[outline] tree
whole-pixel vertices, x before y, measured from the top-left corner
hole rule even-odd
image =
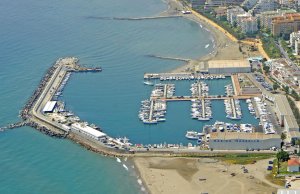
[[[270,67],[265,65],[264,64],[263,68],[266,74],[267,73],[268,74],[270,70]]]
[[[276,156],[278,160],[279,161],[283,162],[288,160],[289,159],[289,155],[288,152],[282,150],[280,151],[276,154]]]
[[[300,140],[298,138],[295,142],[295,146],[296,145],[300,146]]]
[[[281,133],[281,139],[283,142],[286,138],[286,134],[285,133]]]
[[[278,83],[276,81],[273,85],[273,90],[275,90],[276,91],[279,87]]]

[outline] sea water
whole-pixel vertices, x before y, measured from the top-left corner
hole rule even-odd
[[[154,126],[146,126],[138,120],[140,101],[149,97],[152,88],[143,85],[143,72],[161,72],[170,70],[182,64],[180,61],[164,60],[149,57],[149,55],[157,55],[173,57],[196,58],[212,52],[212,47],[204,48],[208,44],[212,45],[211,35],[194,22],[181,18],[175,18],[151,20],[113,20],[112,17],[137,17],[152,16],[166,9],[167,5],[163,4],[160,0],[92,0],[88,1],[80,0],[55,0],[51,1],[31,0],[24,1],[20,0],[1,0],[0,5],[0,54],[0,107],[0,126],[19,121],[18,112],[26,102],[37,86],[44,73],[58,57],[77,56],[82,64],[99,65],[103,67],[103,73],[77,73],[73,74],[63,94],[62,100],[66,102],[67,108],[86,121],[95,123],[103,128],[105,132],[112,136],[128,136],[134,143],[186,142],[184,135],[186,130],[191,128],[202,129],[203,123],[190,119],[190,102],[180,102],[168,103],[167,122]],[[88,151],[69,140],[61,140],[50,138],[28,127],[0,133],[0,193],[137,193],[141,192],[131,168],[127,171],[114,159],[104,157]],[[213,104],[213,109],[219,109],[218,113],[213,113],[216,119],[224,119],[222,101]],[[190,82],[178,82],[178,95],[187,93]],[[223,93],[223,81],[209,81],[217,87],[211,87],[211,93],[217,93],[218,89]]]

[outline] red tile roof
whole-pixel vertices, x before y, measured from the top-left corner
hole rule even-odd
[[[300,166],[300,162],[298,158],[292,158],[288,160],[288,166]]]

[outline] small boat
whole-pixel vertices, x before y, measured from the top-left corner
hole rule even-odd
[[[188,139],[193,140],[198,140],[199,136],[198,132],[194,131],[187,131],[186,135],[184,136]]]
[[[128,167],[124,164],[123,163],[123,167],[128,171]]]
[[[117,156],[116,161],[119,163],[121,163],[120,157],[119,159]]]
[[[205,48],[208,48],[209,46],[209,44],[205,45]]]
[[[146,85],[153,86],[155,84],[153,82],[149,81],[144,81],[145,86]]]

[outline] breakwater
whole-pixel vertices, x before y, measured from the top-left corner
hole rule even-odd
[[[176,18],[183,17],[180,15],[171,15],[167,16],[158,16],[142,17],[106,17],[98,16],[100,17],[94,16],[90,16],[86,17],[87,19],[91,19],[108,20],[130,20],[128,21],[133,20],[146,20],[161,19]]]
[[[64,67],[66,72],[98,72],[102,71],[101,67],[97,67],[93,68],[83,67],[77,64],[78,59],[73,57],[72,58],[58,59],[46,72],[44,76],[41,80],[37,88],[33,93],[27,102],[19,113],[19,116],[23,121],[11,124],[0,128],[0,131],[4,131],[10,129],[12,129],[25,126],[29,126],[36,129],[44,134],[52,137],[61,138],[66,138],[69,133],[65,130],[63,130],[50,122],[45,122],[46,120],[38,116],[42,112],[37,108],[40,108],[41,102],[38,101],[46,96],[41,95],[46,91],[47,85],[54,83],[50,80],[53,79],[54,74],[62,68],[62,63],[68,64]],[[52,98],[54,92],[51,91],[49,92],[53,94],[49,97]],[[65,77],[60,75],[62,79]],[[67,60],[64,63],[63,60]],[[60,87],[55,87],[58,89]],[[54,89],[54,87],[51,88]],[[56,130],[53,129],[56,128]]]

